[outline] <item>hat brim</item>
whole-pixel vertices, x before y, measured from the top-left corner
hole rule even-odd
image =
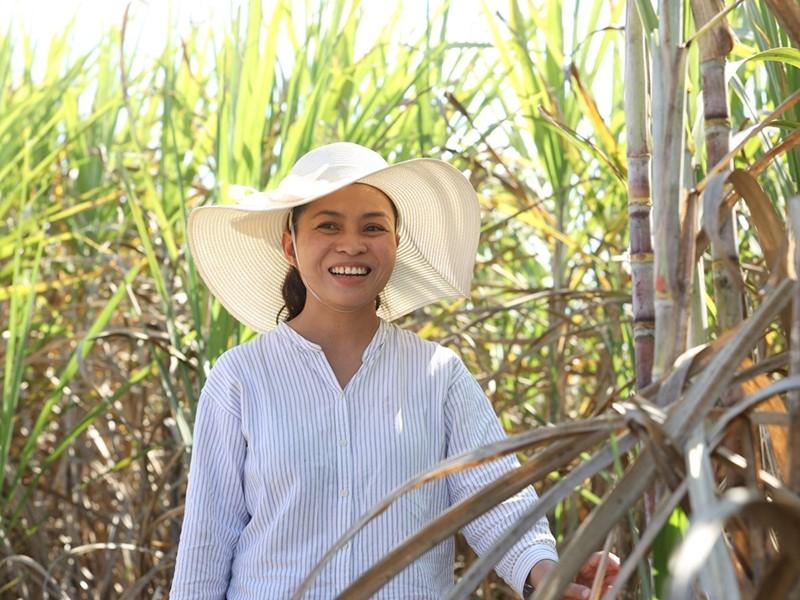
[[[390,321],[438,300],[469,295],[479,235],[480,217],[476,193],[462,173],[446,162],[434,159],[414,159],[392,165],[356,179],[341,181],[321,194],[257,208],[232,205],[198,207],[191,211],[188,222],[188,242],[198,271],[212,293],[233,316],[255,331],[264,332],[275,327],[278,314],[284,305],[281,290],[289,266],[284,257],[281,240],[291,208],[309,203],[354,183],[365,183],[381,190],[393,201],[399,213],[398,234],[400,240],[393,272],[383,291],[378,316]]]

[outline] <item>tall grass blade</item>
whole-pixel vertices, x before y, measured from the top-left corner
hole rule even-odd
[[[25,369],[26,350],[31,330],[36,296],[36,282],[38,278],[43,249],[43,243],[38,245],[31,269],[22,270],[23,253],[21,235],[17,240],[16,251],[14,257],[14,286],[21,291],[11,293],[8,317],[5,357],[5,364],[3,374],[2,413],[0,417],[0,475],[0,500],[5,498],[6,469],[8,462],[17,409],[23,391],[22,386]],[[23,285],[28,289],[20,289]]]

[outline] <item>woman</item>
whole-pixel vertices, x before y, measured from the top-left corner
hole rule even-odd
[[[262,335],[223,354],[211,371],[199,401],[185,511],[171,598],[287,599],[330,546],[363,514],[400,484],[443,459],[503,438],[504,434],[484,393],[453,352],[388,323],[393,319],[442,298],[468,295],[478,242],[479,212],[476,194],[462,173],[440,160],[419,159],[391,165],[367,148],[347,142],[317,148],[301,158],[275,191],[246,195],[238,206],[195,208],[189,219],[189,243],[199,271],[211,291],[234,316]],[[326,566],[306,598],[332,599],[389,550],[447,508],[518,464],[512,456],[429,484],[403,497],[365,528]],[[453,540],[438,545],[386,584],[376,598],[440,598],[453,583]],[[498,563],[497,570],[520,594],[525,586],[536,585],[555,564],[558,555],[545,518]],[[478,553],[486,549],[537,497],[530,487],[467,526],[463,533]],[[579,599],[588,589],[576,583],[568,592]]]

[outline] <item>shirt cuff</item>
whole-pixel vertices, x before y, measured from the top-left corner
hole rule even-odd
[[[548,559],[558,562],[558,555],[555,549],[548,545],[544,544],[538,544],[523,551],[517,559],[512,570],[512,584],[519,595],[522,596],[523,590],[529,575],[534,566],[539,562]]]

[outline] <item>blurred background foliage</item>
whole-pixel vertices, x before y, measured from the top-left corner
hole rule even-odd
[[[182,515],[194,409],[207,371],[223,350],[252,336],[213,300],[198,278],[185,244],[186,212],[197,205],[226,201],[228,185],[273,186],[300,155],[316,145],[343,139],[373,147],[391,162],[424,155],[449,160],[468,175],[479,194],[483,211],[481,243],[471,299],[432,306],[403,318],[402,325],[457,349],[486,391],[509,433],[600,414],[635,390],[628,233],[623,65],[625,2],[599,0],[482,2],[486,42],[465,42],[447,26],[457,3],[395,4],[386,11],[419,10],[422,25],[412,39],[397,33],[395,16],[364,45],[365,27],[359,0],[310,1],[302,13],[286,3],[253,0],[215,37],[199,26],[183,37],[171,36],[156,59],[142,61],[127,36],[128,13],[83,56],[71,51],[69,31],[34,50],[23,33],[10,28],[0,36],[0,310],[3,400],[0,430],[1,597],[163,597],[169,588]],[[728,15],[736,37],[729,66],[731,127],[734,139],[800,87],[796,55],[770,60],[746,60],[761,51],[791,45],[770,12],[755,2],[746,2]],[[548,516],[560,543],[566,542],[624,468],[624,461],[579,484]],[[766,163],[759,180],[781,216],[800,179],[800,158],[794,149]],[[739,221],[739,252],[751,305],[757,301],[768,271],[745,210]],[[696,180],[705,173],[697,58],[689,67],[687,101],[689,153]],[[793,110],[749,140],[735,159],[749,165],[799,125],[797,110]],[[477,598],[511,598],[514,592],[492,575],[474,592]],[[787,340],[777,328],[764,343],[764,357],[786,348]],[[655,596],[647,571],[629,593],[637,597]],[[627,534],[618,540],[619,552],[632,545],[639,523],[632,513]],[[679,540],[687,522],[677,511],[666,528]],[[713,331],[715,309],[709,281],[703,298]],[[536,486],[541,491],[556,483],[563,473],[555,469]],[[457,569],[475,559],[462,544]],[[676,542],[668,542],[655,562],[663,565]]]

